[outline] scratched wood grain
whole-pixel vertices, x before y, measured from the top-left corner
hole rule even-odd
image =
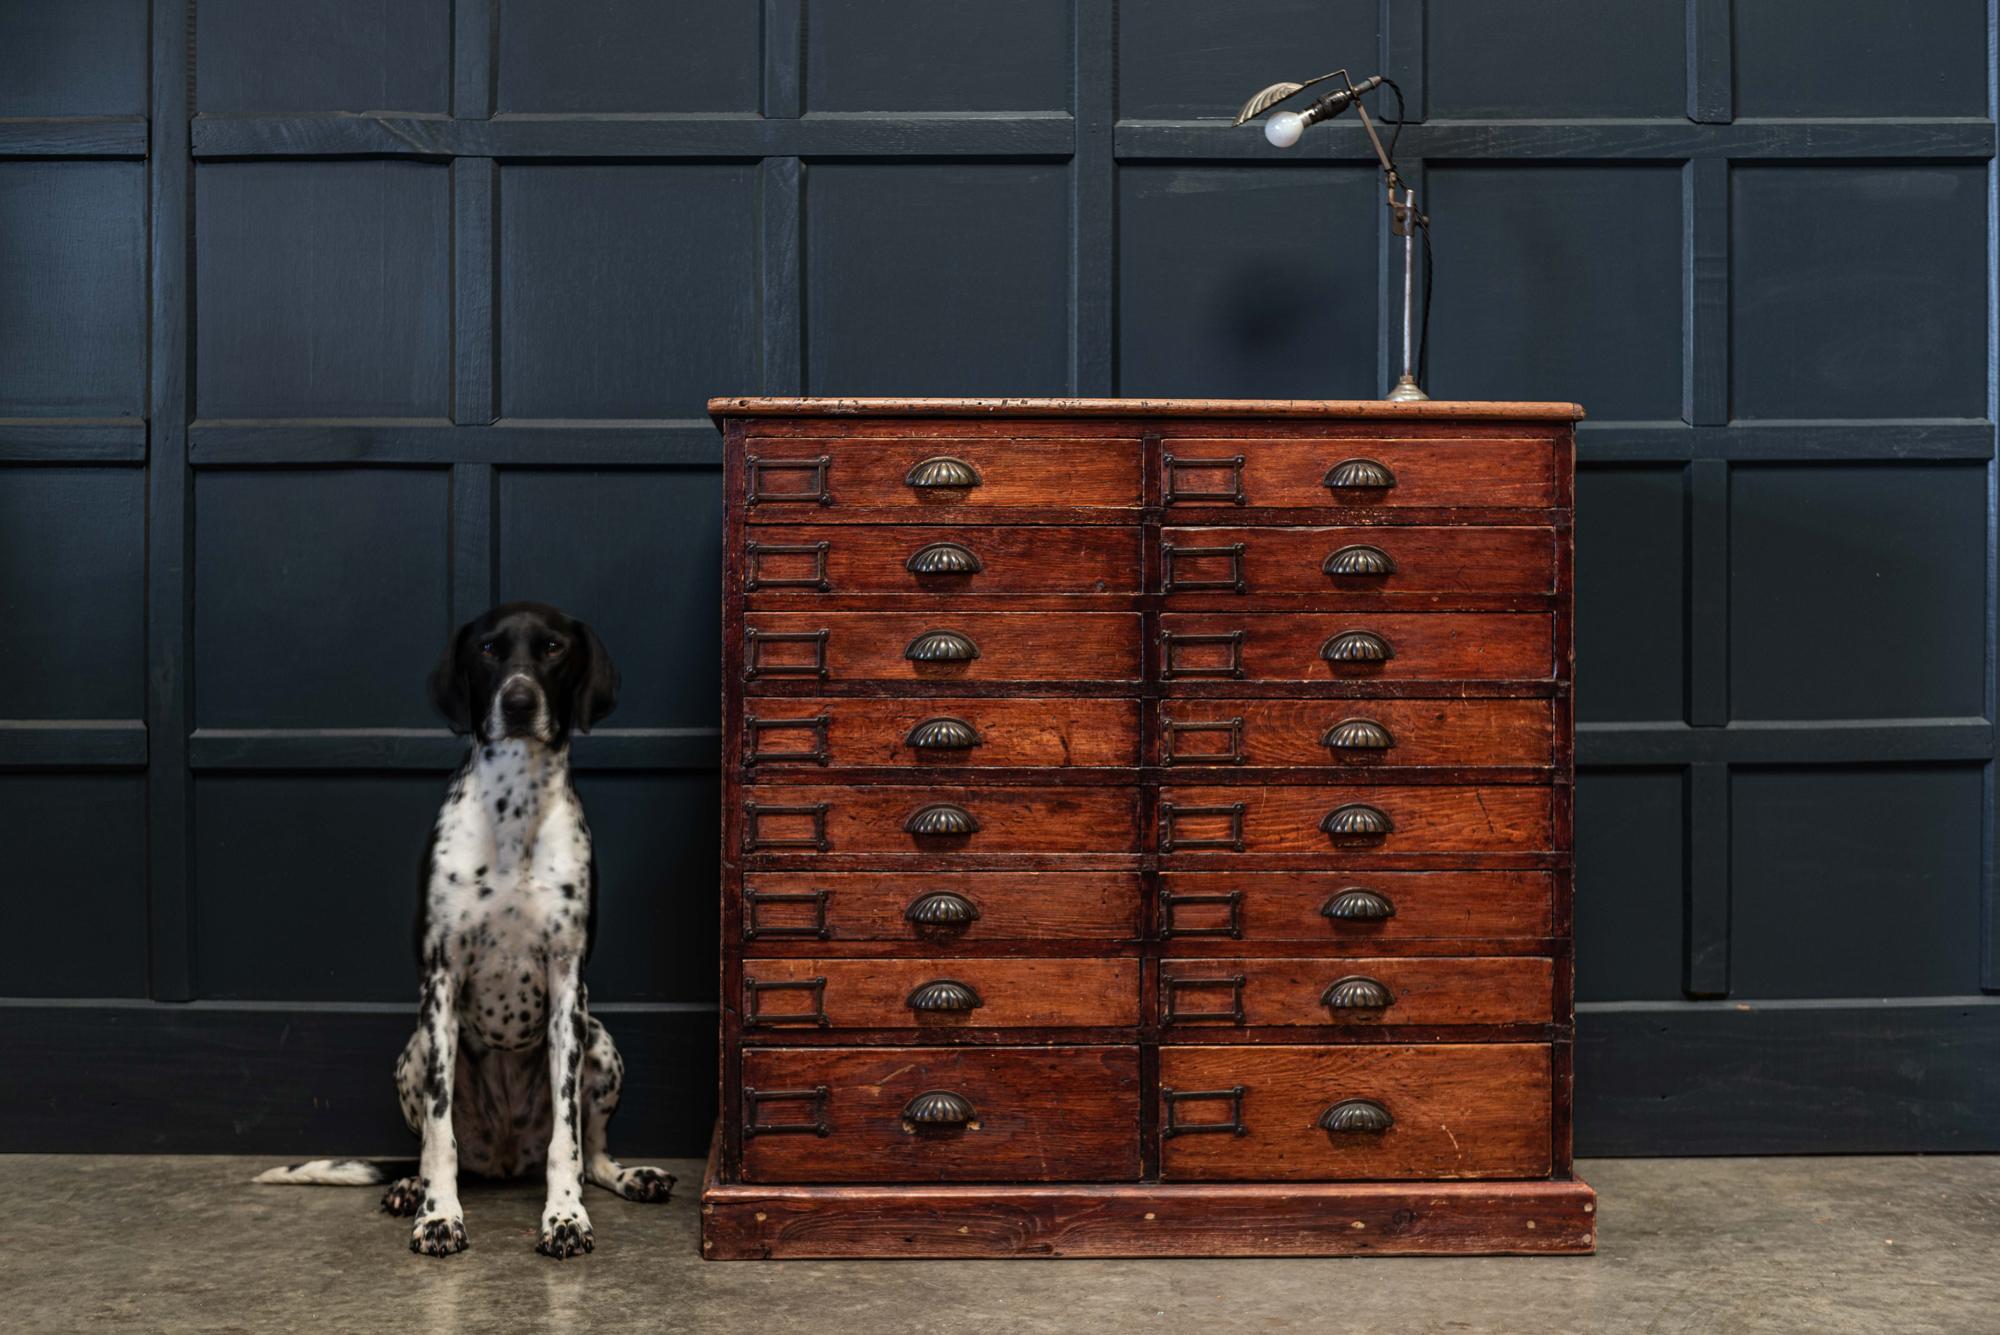
[[[1138,1176],[1139,1059],[1136,1047],[1016,1048],[764,1049],[745,1054],[744,1083],[758,1090],[826,1088],[827,1135],[789,1133],[751,1135],[745,1143],[744,1181],[755,1183],[1098,1181],[1132,1180]],[[902,1115],[912,1097],[936,1089],[956,1094],[970,1102],[975,1118],[963,1127],[919,1129]],[[773,1119],[802,1117],[802,1104],[789,1102],[765,1105]]]
[[[1530,1177],[1548,1173],[1550,1165],[1550,1050],[1542,1044],[1445,1044],[1429,1046],[1366,1046],[1162,1047],[1159,1083],[1176,1090],[1244,1089],[1240,1111],[1246,1134],[1161,1134],[1163,1180],[1235,1180],[1446,1179]],[[1318,1127],[1319,1117],[1332,1105],[1351,1098],[1370,1099],[1388,1110],[1394,1125],[1382,1133],[1331,1133]],[[1224,1101],[1201,1101],[1176,1108],[1175,1121],[1215,1121],[1227,1106]]]

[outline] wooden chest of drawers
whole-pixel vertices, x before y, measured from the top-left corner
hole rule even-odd
[[[1572,405],[1092,400],[723,400],[710,405],[726,436],[721,1122],[703,1199],[703,1249],[709,1257],[1296,1255],[1591,1251],[1595,1195],[1571,1173]]]

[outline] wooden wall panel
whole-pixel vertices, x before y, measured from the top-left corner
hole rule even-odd
[[[661,4],[654,0],[488,0],[474,8],[497,11],[497,109],[505,114],[746,112],[756,109],[758,92],[760,5],[742,2]]]
[[[713,639],[692,629],[720,624],[721,511],[712,501],[715,475],[706,469],[496,469],[496,600],[535,598],[576,610],[598,632],[622,670],[618,707],[598,733],[638,729],[684,729],[706,733],[714,751],[721,678]],[[600,534],[598,541],[577,541],[583,532]]]
[[[1441,162],[1426,164],[1430,209],[1435,215],[1436,284],[1432,305],[1431,380],[1438,392],[1465,398],[1543,397],[1559,385],[1596,418],[1618,420],[1677,419],[1682,397],[1680,172],[1667,163],[1543,164]]]
[[[759,308],[744,297],[757,288],[759,243],[753,226],[758,174],[752,163],[671,165],[507,164],[498,172],[498,304],[499,416],[520,419],[701,419],[716,384],[750,384],[758,374]]]
[[[1987,320],[1991,307],[1978,281],[1993,243],[1986,232],[1990,168],[1971,164],[1786,164],[1737,168],[1731,176],[1731,409],[1739,418],[1979,418],[1986,406]]]
[[[1772,117],[1900,116],[1987,116],[1993,81],[1988,63],[1987,6],[1980,0],[1936,0],[1919,11],[1862,0],[1737,0],[1733,8],[1734,62],[1738,72],[1738,115]],[[1855,69],[1867,70],[1867,78],[1852,78]]]
[[[140,164],[120,161],[16,161],[0,163],[0,346],[0,414],[16,418],[139,418],[144,412],[146,310],[145,297],[144,173]]]
[[[1987,522],[1984,466],[1968,463],[1749,465],[1731,471],[1730,698],[1736,719],[1980,718],[1989,677],[1981,632],[1990,591],[1980,565],[1966,557],[1984,544]]]
[[[136,719],[144,713],[145,648],[143,626],[145,506],[144,477],[137,467],[0,466],[0,532],[6,535],[9,559],[0,560],[0,607],[6,615],[5,650],[0,656],[0,715],[26,719]]]
[[[8,850],[8,930],[0,934],[0,975],[10,996],[143,998],[147,993],[145,778],[140,772],[121,770],[89,773],[0,773],[0,840]]]
[[[1679,116],[1684,102],[1686,14],[1684,0],[1627,0],[1611,6],[1593,0],[1426,0],[1428,114],[1442,118],[1529,117],[1619,118]]]
[[[1682,612],[1688,594],[1685,468],[1669,465],[1589,469],[1577,477],[1577,567],[1578,719],[1585,722],[1681,719],[1685,710],[1687,639]]]
[[[1068,384],[1068,201],[1062,169],[1046,163],[979,163],[928,164],[833,163],[808,167],[803,228],[806,389],[814,393],[1061,394]]]
[[[1117,6],[1117,114],[1123,119],[1190,118],[1199,119],[1230,118],[1253,93],[1280,79],[1304,80],[1347,62],[1372,72],[1380,14],[1375,0],[1261,0],[1254,6],[1218,6],[1203,0],[1143,0]]]
[[[1899,997],[1968,994],[1979,990],[1979,938],[1965,928],[1977,915],[1980,823],[1983,801],[1979,766],[1960,764],[1823,768],[1783,766],[1738,768],[1730,784],[1731,864],[1730,982],[1737,996],[1766,998]]]
[[[448,478],[442,469],[326,469],[276,471],[219,469],[196,475],[193,639],[194,718],[198,729],[433,727],[433,716],[417,665],[435,662],[448,637]]]
[[[193,7],[198,56],[197,110],[206,114],[388,110],[439,113],[450,110],[452,0],[295,0],[281,5],[262,0],[200,0]]]
[[[812,0],[804,5],[806,50],[805,107],[810,112],[950,111],[954,112],[1061,111],[1070,107],[1072,6],[1069,0],[1016,0],[996,5],[984,0]]]
[[[147,101],[148,29],[146,0],[68,0],[58,5],[14,4],[0,8],[0,117],[50,117],[144,113]]]
[[[1359,166],[1302,166],[1280,171],[1248,166],[1148,165],[1122,167],[1118,183],[1118,372],[1121,391],[1139,396],[1373,397],[1376,352],[1376,258],[1371,247],[1334,244],[1338,235],[1367,236],[1381,207],[1378,174]]]
[[[1591,411],[1579,435],[1579,1148],[1583,1150],[2000,1149],[1984,1106],[2000,958],[1995,737],[1994,75],[1991,4],[1658,0],[1618,7],[1432,0],[652,4],[642,0],[76,0],[0,12],[0,609],[49,655],[0,670],[0,775],[56,940],[87,915],[106,953],[0,957],[25,993],[0,1024],[0,1093],[54,1049],[78,1055],[35,1103],[0,1107],[6,1148],[394,1149],[374,1111],[412,982],[403,950],[416,853],[459,746],[427,713],[421,682],[448,629],[498,596],[549,595],[599,624],[626,672],[626,705],[575,753],[606,860],[606,936],[592,978],[646,1090],[620,1118],[632,1149],[698,1151],[711,1081],[718,443],[700,408],[708,392],[1374,395],[1388,383],[1397,272],[1365,138],[1351,112],[1285,153],[1227,122],[1255,88],[1341,66],[1397,78],[1410,101],[1398,151],[1438,225],[1429,388],[1440,397],[1576,398]],[[147,1104],[160,1072],[212,1074],[230,1104]],[[224,1014],[172,1002],[249,997]]]
[[[396,161],[283,161],[202,164],[195,173],[195,244],[194,409],[201,418],[446,418],[451,406],[450,179],[444,166]]]

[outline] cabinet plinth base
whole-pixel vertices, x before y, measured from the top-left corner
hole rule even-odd
[[[707,1259],[948,1258],[1012,1258],[1192,1256],[1235,1257],[1398,1255],[1586,1254],[1596,1249],[1595,1192],[1582,1181],[1053,1185],[756,1186],[719,1184],[710,1173],[702,1194],[702,1250]]]

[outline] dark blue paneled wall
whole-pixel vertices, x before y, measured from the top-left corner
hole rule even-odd
[[[1587,1152],[2000,1147],[2000,921],[1994,898],[1994,135],[1990,0],[1891,5],[1861,0],[863,0],[0,0],[0,826],[9,914],[0,965],[0,1148],[395,1149],[402,1141],[386,1078],[413,993],[404,939],[419,849],[456,747],[426,710],[420,682],[450,627],[499,597],[553,599],[594,621],[625,670],[620,712],[577,752],[606,875],[593,997],[634,1058],[623,1133],[633,1149],[698,1151],[713,1092],[719,443],[702,405],[718,392],[1375,396],[1389,377],[1395,268],[1365,140],[1350,117],[1283,155],[1227,119],[1252,90],[1340,64],[1397,78],[1410,100],[1399,153],[1435,217],[1434,394],[1584,402],[1580,489],[1580,1147]]]

